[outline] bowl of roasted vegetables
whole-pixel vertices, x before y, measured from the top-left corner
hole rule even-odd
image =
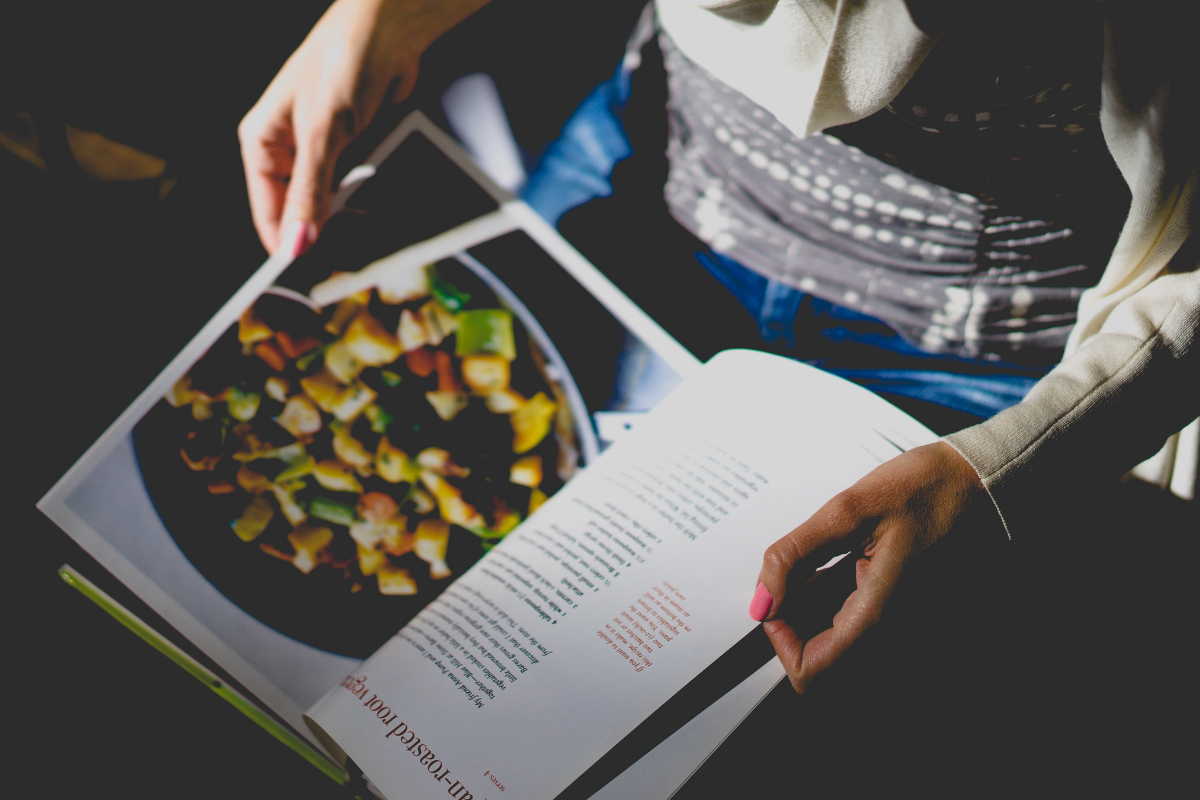
[[[569,373],[524,307],[498,296],[496,283],[449,259],[412,271],[400,284],[359,292],[320,312],[285,297],[264,294],[135,427],[135,447],[148,491],[167,528],[186,556],[226,597],[269,626],[306,643],[344,655],[366,656],[562,486],[595,445]]]

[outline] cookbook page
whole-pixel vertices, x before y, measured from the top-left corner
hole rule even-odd
[[[901,451],[871,427],[905,426],[903,414],[861,388],[801,364],[761,353],[737,351],[720,354],[662,401],[634,431],[617,443],[453,584],[358,669],[352,671],[307,714],[312,723],[356,762],[389,797],[554,797],[755,627],[746,610],[765,548],[871,469]]]

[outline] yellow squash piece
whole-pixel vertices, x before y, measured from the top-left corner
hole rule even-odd
[[[534,455],[520,458],[510,467],[510,481],[515,484],[537,489],[543,478],[542,456]]]
[[[357,548],[358,559],[360,571],[365,577],[373,574],[381,567],[388,563],[388,559],[384,553],[378,550],[371,548],[367,548],[359,544]]]
[[[445,560],[450,531],[449,523],[444,520],[434,519],[429,519],[420,521],[415,532],[413,552],[420,558],[430,564],[430,578],[437,580],[447,578],[452,574]]]
[[[410,494],[410,498],[413,502],[416,513],[421,514],[427,514],[431,513],[435,510],[436,505],[432,497],[426,492],[418,488],[413,488]]]
[[[242,346],[242,353],[249,356],[253,350],[253,346],[257,343],[268,340],[274,337],[274,331],[255,315],[255,307],[251,306],[244,311],[239,319],[238,330],[238,339]]]
[[[293,527],[299,525],[307,520],[308,515],[295,499],[292,490],[278,483],[274,483],[270,487],[285,517]]]
[[[333,533],[330,528],[322,526],[299,525],[287,537],[295,552],[292,562],[295,567],[305,574],[311,573],[320,561],[320,554],[333,541]]]
[[[369,406],[374,402],[378,394],[364,384],[356,382],[356,383],[343,389],[334,402],[330,411],[337,419],[345,423],[351,422],[355,419]]]
[[[478,394],[487,395],[507,389],[510,381],[510,362],[501,355],[466,355],[461,359],[461,370],[464,382]]]
[[[372,474],[373,456],[366,449],[362,442],[352,436],[350,432],[351,426],[347,425],[340,425],[334,428],[332,444],[335,455],[343,462],[354,467],[361,477],[368,477]]]
[[[274,510],[266,497],[258,496],[253,499],[239,518],[231,523],[231,527],[242,542],[250,542],[259,536],[266,528],[274,516]]]
[[[178,408],[192,403],[193,399],[195,393],[192,388],[192,380],[189,375],[183,375],[164,396],[164,400],[172,407]]]
[[[490,412],[500,414],[510,414],[514,412],[527,402],[525,397],[510,388],[506,388],[489,393],[485,397],[485,404]]]
[[[420,470],[403,450],[392,445],[385,435],[380,440],[375,455],[374,463],[377,474],[386,481],[390,483],[397,483],[404,482],[413,483],[419,478]]]
[[[435,300],[431,300],[420,307],[418,312],[420,320],[425,330],[430,344],[436,347],[448,336],[458,328],[458,322],[456,317]]]
[[[236,475],[236,483],[244,490],[255,495],[259,495],[272,489],[272,481],[264,475],[253,471],[243,465],[238,471]]]
[[[397,333],[400,346],[405,353],[416,350],[425,345],[431,343],[428,331],[422,321],[409,310],[405,309],[401,314]]]
[[[422,483],[431,493],[437,504],[442,518],[449,523],[473,527],[486,527],[486,522],[476,508],[462,499],[460,490],[432,471],[422,470],[420,478]]]
[[[400,343],[396,335],[388,331],[367,309],[362,309],[345,330],[340,343],[361,363],[367,366],[379,366],[390,364],[402,355]]]
[[[514,433],[513,452],[519,454],[527,452],[539,444],[549,432],[557,406],[544,392],[539,392],[509,416]]]
[[[407,265],[402,268],[393,261],[386,269],[380,271],[377,286],[378,296],[382,302],[394,305],[419,299],[430,294],[430,285],[428,275],[429,265]],[[377,261],[367,266],[367,270],[381,262]],[[384,261],[393,257],[389,256],[379,260]]]
[[[370,290],[364,290],[339,301],[333,316],[324,327],[326,331],[336,336],[341,334],[345,327],[357,314],[360,310],[368,305],[370,298]]]
[[[527,517],[532,514],[548,500],[548,496],[544,492],[539,489],[535,488],[532,492],[530,497]]]
[[[363,489],[361,484],[355,475],[352,467],[340,461],[333,459],[319,461],[313,468],[312,475],[322,487],[334,491],[361,493]]]
[[[332,408],[345,387],[327,370],[323,368],[310,376],[302,377],[299,382],[305,394],[323,411],[327,413],[332,413]]]
[[[380,567],[377,572],[378,587],[381,594],[386,595],[417,595],[418,588],[416,583],[407,569],[400,568],[387,564]]]
[[[327,371],[342,384],[348,384],[355,380],[367,364],[359,359],[353,350],[344,342],[339,340],[331,345],[325,352],[323,368]]]
[[[431,447],[421,451],[418,455],[416,461],[421,468],[430,470],[444,477],[469,477],[471,469],[459,466],[453,461],[449,452],[441,448],[435,448]]]
[[[450,391],[431,391],[425,393],[425,397],[441,419],[445,421],[452,421],[468,404],[468,397],[465,393]]]
[[[304,395],[298,394],[289,399],[280,415],[272,419],[290,434],[298,439],[303,439],[321,430],[322,424],[320,413],[309,398]]]
[[[286,402],[290,384],[286,379],[276,376],[272,376],[266,379],[264,390],[268,397],[279,402]]]

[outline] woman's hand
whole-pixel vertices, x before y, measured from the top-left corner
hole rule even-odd
[[[974,469],[950,445],[940,442],[914,449],[882,465],[820,508],[811,518],[767,549],[750,615],[760,620],[796,691],[803,694],[817,676],[830,667],[879,619],[909,563],[945,536],[1004,536],[1001,520]],[[848,552],[858,557],[855,567],[856,587],[832,619],[832,626],[805,640],[795,625],[803,610],[807,584],[814,578],[815,570],[837,555]]]
[[[386,100],[397,104],[408,96],[415,84],[421,54],[441,35],[485,4],[488,0],[337,0],[325,13],[238,126],[253,221],[264,246],[270,253],[281,247],[284,230],[294,228],[296,239],[286,242],[296,253],[314,241],[327,215],[334,169],[341,150],[363,130]]]

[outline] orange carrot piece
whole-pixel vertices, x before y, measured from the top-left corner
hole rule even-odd
[[[282,371],[286,363],[283,354],[275,346],[268,342],[262,342],[255,346],[253,352],[272,368],[274,371]]]
[[[413,374],[423,378],[431,374],[435,367],[434,359],[427,348],[422,347],[405,354],[406,364],[408,368]]]

